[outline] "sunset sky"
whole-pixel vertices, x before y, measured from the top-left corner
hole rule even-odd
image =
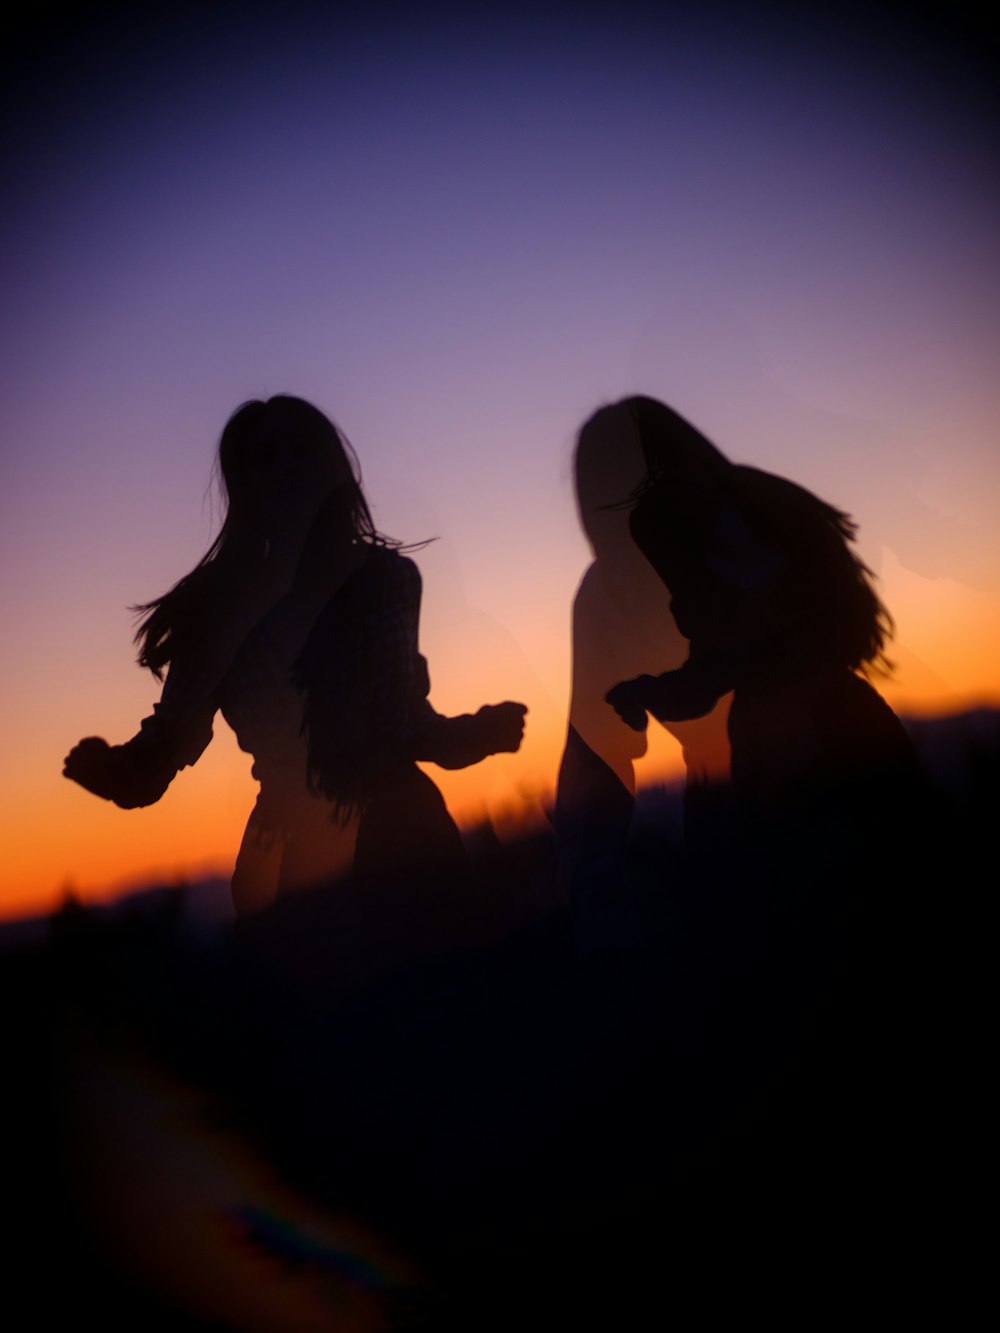
[[[62,756],[84,734],[127,740],[157,697],[156,681],[135,666],[129,605],[159,594],[198,560],[218,526],[208,486],[218,432],[240,401],[282,391],[307,397],[334,418],[354,443],[380,528],[407,541],[438,538],[415,556],[426,581],[422,638],[439,712],[515,697],[530,705],[525,749],[441,782],[458,814],[513,819],[546,799],[566,727],[572,595],[590,556],[575,514],[571,457],[577,428],[599,404],[639,391],[667,400],[736,459],[786,474],[851,512],[897,627],[897,680],[883,688],[898,709],[942,711],[1000,699],[1000,420],[997,105],[982,32],[942,22],[937,7],[820,22],[772,7],[634,7],[624,3],[560,18],[400,13],[376,6],[347,22],[337,8],[205,9],[197,20],[134,18],[130,12],[50,38],[40,29],[24,33],[4,90],[3,355],[0,365],[4,854],[0,916],[48,910],[68,885],[94,898],[155,877],[229,870],[254,793],[249,764],[220,718],[211,750],[149,811],[121,812],[61,778]]]

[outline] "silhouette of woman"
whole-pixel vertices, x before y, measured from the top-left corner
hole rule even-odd
[[[574,460],[580,522],[595,555],[574,597],[572,679],[569,728],[558,780],[556,823],[572,896],[579,949],[585,953],[608,944],[634,941],[638,930],[623,859],[633,808],[636,762],[646,751],[646,737],[617,718],[605,701],[609,689],[626,676],[656,664],[663,671],[680,666],[688,649],[670,613],[670,595],[661,578],[629,533],[629,510],[636,494],[656,480],[682,494],[729,467],[721,453],[684,419],[657,400],[635,396],[597,411],[580,429]],[[691,787],[729,770],[723,705],[707,720],[669,728],[682,743]]]
[[[196,762],[211,739],[214,713],[220,711],[254,761],[252,773],[261,786],[238,856],[231,887],[238,913],[265,907],[283,890],[323,882],[353,866],[361,877],[402,870],[412,858],[436,865],[461,861],[459,835],[435,786],[415,767],[418,759],[458,768],[521,745],[525,707],[507,702],[461,718],[442,718],[430,707],[427,665],[417,648],[421,580],[414,564],[376,529],[347,445],[333,423],[303,399],[280,396],[244,404],[227,423],[219,443],[218,468],[227,505],[223,526],[203,559],[165,595],[140,607],[139,662],[159,677],[169,668],[160,700],[133,740],[116,747],[99,738],[83,739],[66,757],[64,775],[125,809],[156,803],[180,769]]]
[[[734,821],[712,831],[743,881],[755,872],[773,893],[795,893],[804,876],[830,886],[882,878],[900,851],[905,820],[921,787],[914,752],[902,725],[862,673],[881,664],[893,623],[873,586],[871,573],[851,548],[856,529],[850,517],[794,483],[751,467],[736,466],[696,492],[684,494],[656,482],[639,500],[630,517],[631,533],[672,593],[673,618],[690,643],[689,657],[678,670],[623,681],[608,693],[608,701],[631,727],[644,728],[647,712],[667,723],[704,715],[726,692],[734,692],[729,720]]]
[[[855,1216],[858,1200],[873,1200],[872,1180],[884,1181],[881,1208],[904,1197],[928,1131],[906,1134],[927,1083],[930,1019],[923,999],[931,940],[928,885],[936,899],[954,868],[940,856],[939,818],[904,727],[864,674],[883,665],[892,622],[852,544],[857,530],[849,516],[792,482],[751,467],[737,467],[687,496],[654,483],[631,514],[631,533],[672,593],[674,620],[691,645],[680,669],[621,682],[607,699],[630,726],[644,728],[647,714],[668,721],[699,716],[731,690],[729,799],[697,810],[700,890],[685,921],[717,996],[718,1046],[744,1078],[777,1079],[759,1157],[768,1163],[768,1185],[792,1199],[819,1198],[831,1215]]]

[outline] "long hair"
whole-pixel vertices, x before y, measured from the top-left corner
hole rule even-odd
[[[824,665],[888,674],[893,666],[885,651],[894,631],[893,619],[876,591],[873,574],[854,549],[858,525],[849,515],[789,480],[749,466],[733,468],[733,492],[739,512],[756,540],[775,557],[776,572],[768,579],[759,608],[764,624],[760,626],[776,645],[793,650],[801,657]]]
[[[750,466],[729,464],[696,445],[693,455],[652,474],[634,497],[630,528],[634,540],[654,566],[673,596],[674,610],[700,636],[728,638],[742,625],[743,651],[775,674],[821,666],[887,674],[893,668],[884,651],[894,631],[892,618],[876,592],[873,573],[854,550],[857,526],[850,516],[791,481]]]
[[[201,560],[162,596],[131,608],[141,617],[135,633],[139,664],[161,679],[180,642],[199,624],[207,610],[205,595],[215,575],[247,576],[266,559],[273,536],[267,491],[288,478],[326,483],[336,473],[337,506],[355,539],[373,546],[397,547],[399,543],[378,532],[362,489],[359,463],[347,439],[323,413],[302,399],[280,394],[267,400],[251,400],[239,407],[228,420],[219,441],[215,467],[216,480],[226,509],[221,528]]]

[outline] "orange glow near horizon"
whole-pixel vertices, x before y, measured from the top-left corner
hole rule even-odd
[[[217,717],[214,740],[195,768],[183,770],[156,807],[124,812],[61,778],[61,758],[80,720],[76,707],[46,727],[42,738],[34,730],[30,747],[21,740],[20,781],[4,780],[3,800],[10,817],[0,915],[4,919],[47,913],[58,906],[68,890],[85,902],[104,902],[147,884],[180,882],[210,875],[229,876],[256,791],[249,764],[223,720]],[[496,756],[466,771],[447,772],[426,766],[460,825],[468,828],[489,819],[503,838],[544,822],[552,796],[565,733],[564,707],[548,696],[523,652],[498,653],[496,626],[489,624],[487,655],[474,661],[466,657],[458,669],[436,671],[432,698],[440,712],[458,712],[509,696],[529,703],[525,744],[518,755]],[[899,627],[891,655],[897,663],[894,677],[872,681],[898,712],[922,716],[954,713],[970,707],[1000,705],[995,666],[1000,659],[1000,615],[989,598],[947,580],[925,580],[908,571],[887,551],[881,586]],[[664,730],[651,723],[649,752],[636,767],[640,785],[679,779],[684,771],[679,746]],[[135,704],[131,722],[125,719],[130,699],[119,702],[121,722],[113,739],[125,739],[149,704]],[[568,632],[545,639],[551,653],[563,641],[563,675],[569,677]],[[115,676],[140,675],[126,665]],[[465,674],[477,687],[462,686]]]

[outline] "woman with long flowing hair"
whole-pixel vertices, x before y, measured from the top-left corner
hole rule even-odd
[[[729,904],[725,919],[746,923],[749,912],[771,941],[784,940],[786,960],[830,958],[839,946],[877,950],[903,911],[898,888],[913,876],[912,825],[927,818],[927,792],[908,733],[870,680],[889,669],[886,651],[894,624],[855,545],[856,526],[849,515],[789,480],[749,466],[735,466],[691,496],[654,481],[632,510],[629,526],[637,543],[671,592],[673,619],[690,644],[687,660],[674,671],[622,681],[608,693],[608,702],[629,726],[644,730],[648,714],[668,724],[703,716],[731,693],[728,731],[732,761],[728,798],[723,804],[691,807],[695,852],[707,883]]]
[[[196,762],[211,740],[214,715],[219,710],[254,761],[253,774],[260,786],[233,875],[233,898],[238,913],[266,907],[283,891],[326,881],[350,868],[369,877],[405,871],[407,858],[452,865],[462,857],[458,833],[435,786],[416,767],[418,759],[458,768],[521,745],[525,707],[508,701],[461,718],[441,718],[428,702],[429,675],[418,649],[420,576],[398,543],[378,532],[362,487],[356,459],[340,432],[321,411],[299,398],[280,396],[244,404],[232,415],[220,438],[217,467],[226,504],[223,526],[202,559],[164,595],[144,605],[136,636],[139,663],[165,682],[159,702],[133,739],[116,747],[95,736],[81,741],[66,757],[64,775],[126,809],[157,802],[179,770]]]

